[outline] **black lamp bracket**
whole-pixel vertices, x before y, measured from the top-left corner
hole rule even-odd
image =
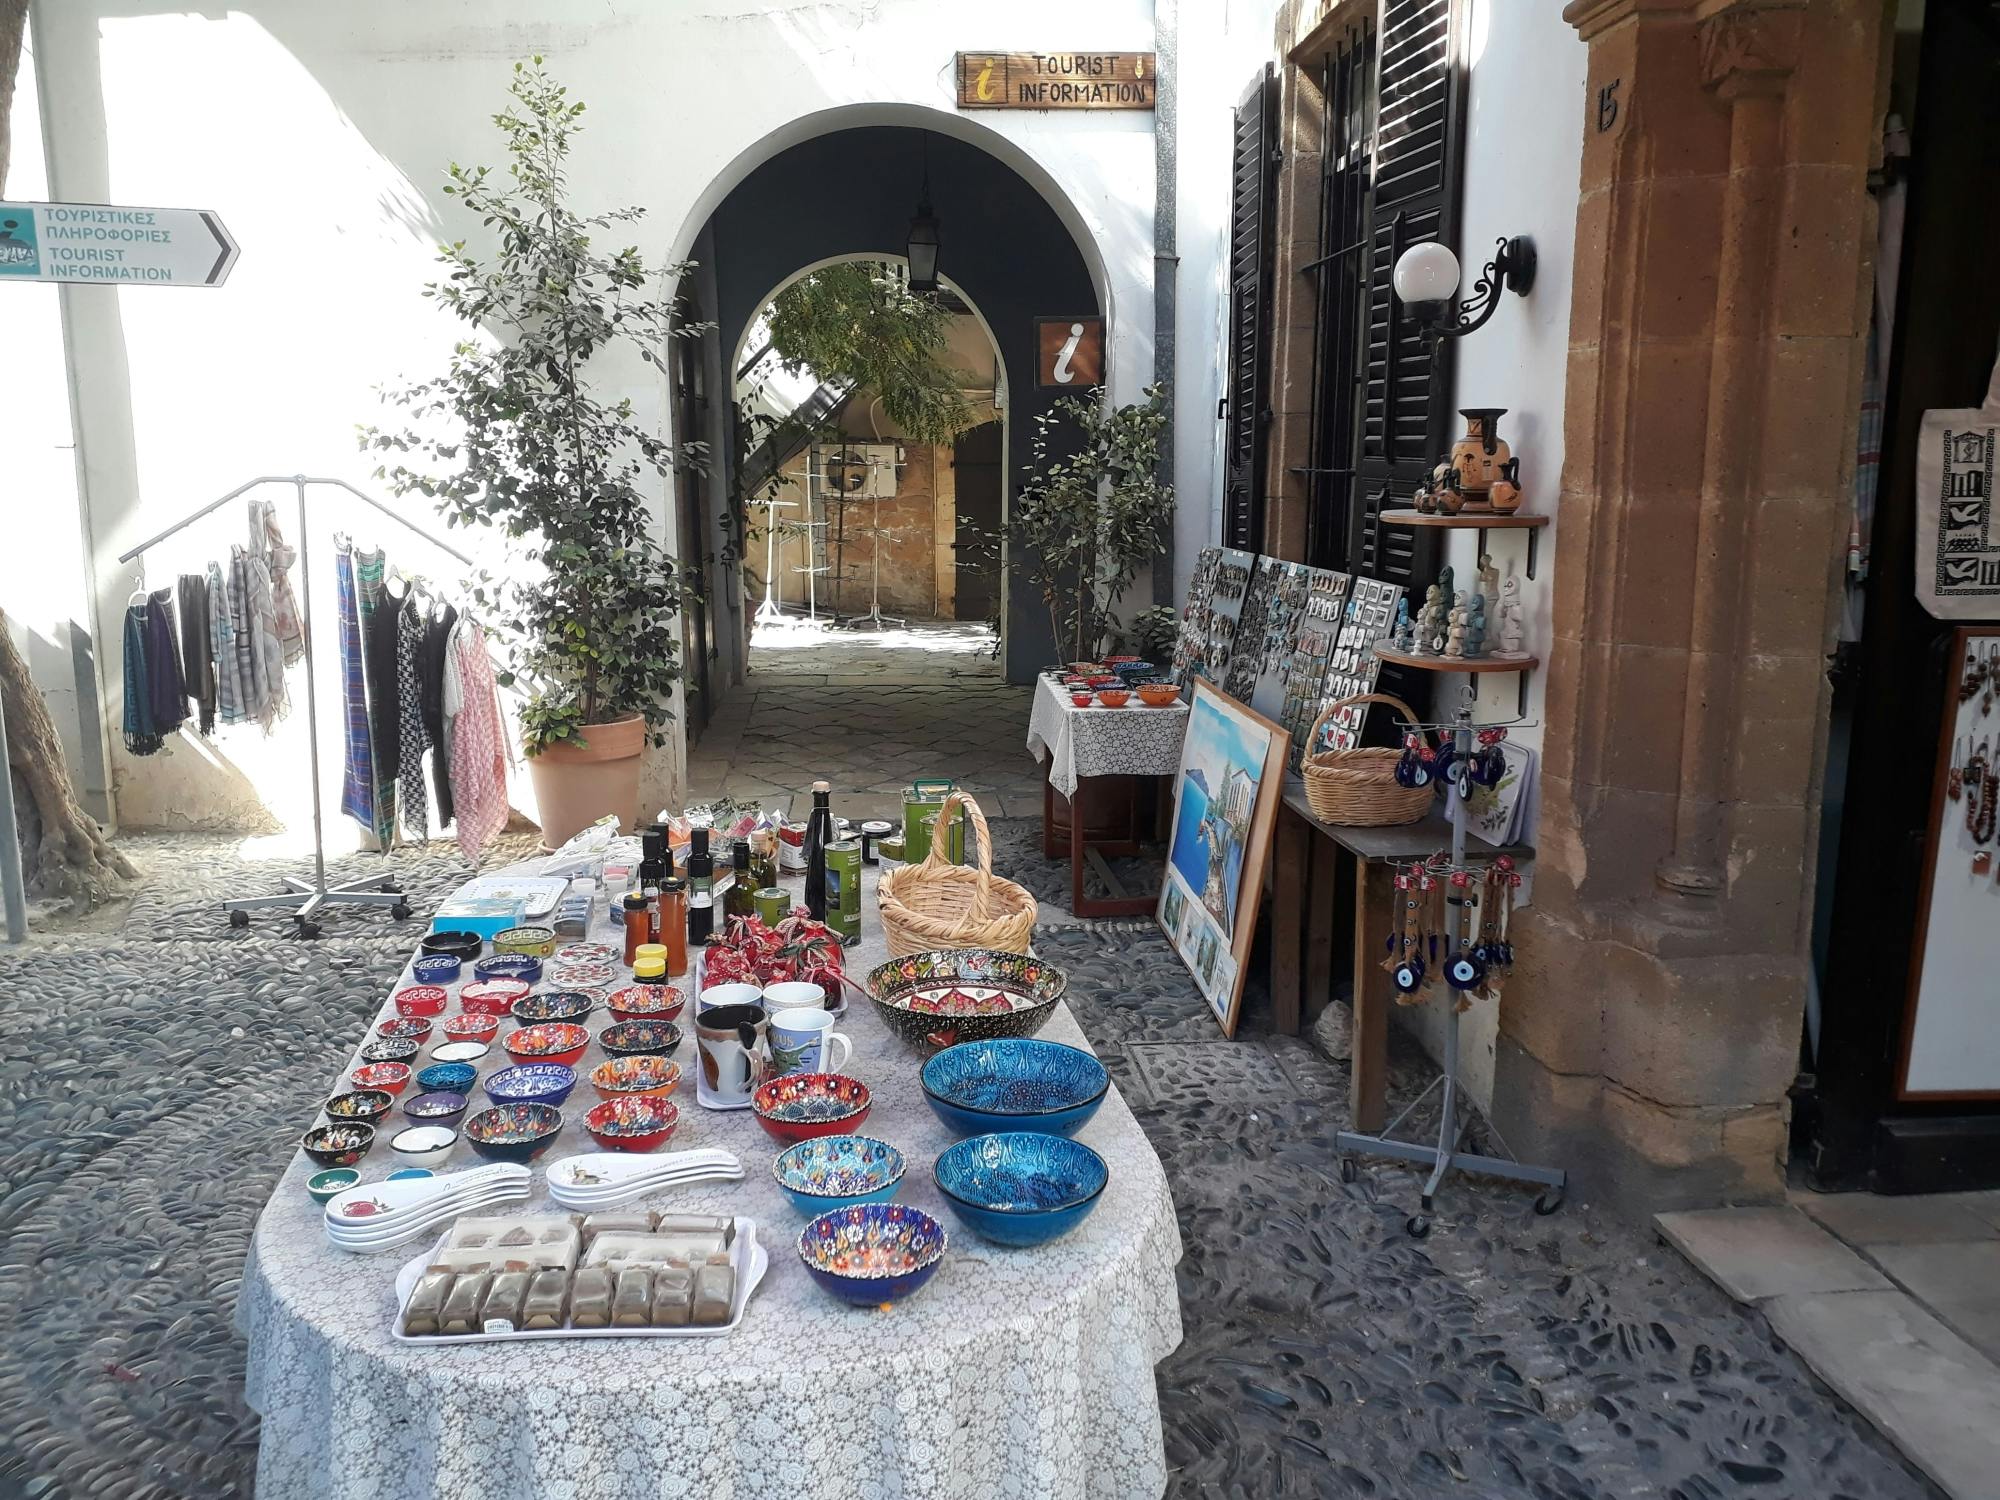
[[[1528,236],[1499,238],[1494,256],[1475,279],[1471,296],[1461,301],[1434,304],[1436,321],[1425,331],[1433,339],[1463,337],[1477,330],[1489,320],[1498,305],[1503,290],[1526,296],[1534,284],[1537,260],[1534,244]]]

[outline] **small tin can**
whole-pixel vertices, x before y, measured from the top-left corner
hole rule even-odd
[[[830,844],[826,848],[827,893],[826,912],[827,924],[845,945],[858,942],[861,932],[861,879],[862,849],[859,841],[847,840]]]
[[[891,834],[894,826],[888,820],[867,820],[860,824],[860,836],[863,864],[871,866],[878,864],[877,846],[879,841]]]
[[[788,915],[790,903],[789,893],[783,887],[769,886],[756,891],[753,898],[757,917],[768,926],[775,928]]]
[[[893,834],[878,841],[876,850],[879,865],[885,870],[900,868],[905,862],[905,841],[901,835]]]

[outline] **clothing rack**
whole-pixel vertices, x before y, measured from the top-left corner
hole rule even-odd
[[[469,557],[343,479],[296,474],[260,476],[246,482],[123,553],[117,559],[124,564],[253,489],[270,484],[291,486],[295,489],[298,515],[301,624],[304,642],[314,837],[314,870],[312,878],[285,876],[285,894],[236,897],[222,902],[233,927],[246,927],[252,910],[293,907],[299,937],[310,939],[322,935],[315,914],[328,905],[387,906],[398,921],[412,913],[399,886],[379,877],[331,887],[326,879],[312,615],[307,500],[307,486],[331,486],[348,492],[468,567],[473,563]]]

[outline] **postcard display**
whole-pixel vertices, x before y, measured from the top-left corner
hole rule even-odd
[[[1219,684],[1230,667],[1238,621],[1243,610],[1257,556],[1237,549],[1207,548],[1200,554],[1182,615],[1173,664],[1173,681],[1188,689],[1198,678]]]

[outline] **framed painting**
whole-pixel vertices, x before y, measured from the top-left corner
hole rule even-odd
[[[1289,737],[1285,729],[1201,679],[1190,687],[1190,712],[1177,771],[1167,864],[1156,916],[1175,950],[1192,973],[1225,1036],[1234,1035],[1287,760]]]

